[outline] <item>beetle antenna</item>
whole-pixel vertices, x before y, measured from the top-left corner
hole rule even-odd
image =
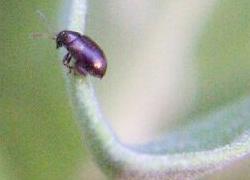
[[[38,16],[41,20],[46,28],[48,33],[51,34],[52,32],[51,25],[48,21],[47,17],[39,10],[36,10],[36,12]]]
[[[39,18],[43,23],[43,24],[46,29],[47,33],[32,33],[31,37],[36,38],[52,38],[54,40],[56,37],[56,33],[54,32],[53,31],[51,27],[52,27],[51,22],[50,24],[47,18],[42,11],[38,10],[35,11]]]
[[[37,32],[33,32],[30,34],[30,38],[33,39],[50,39],[51,37],[52,36],[47,33]],[[55,37],[52,37],[53,40],[55,40]]]

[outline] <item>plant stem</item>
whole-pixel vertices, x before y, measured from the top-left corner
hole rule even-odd
[[[113,177],[128,178],[157,178],[161,179],[168,178],[180,178],[180,179],[192,177],[214,170],[223,166],[230,162],[237,160],[250,153],[250,137],[248,133],[243,134],[237,141],[220,148],[197,152],[186,152],[170,154],[164,154],[144,153],[136,148],[132,148],[121,143],[117,138],[100,111],[93,87],[89,77],[66,76],[67,87],[70,92],[73,104],[73,108],[76,112],[79,125],[83,130],[85,142],[90,149],[97,162],[108,175]],[[69,12],[69,19],[67,23],[67,28],[71,30],[83,33],[85,25],[85,18],[87,9],[86,4],[87,4],[86,0],[72,0]],[[243,107],[248,107],[249,103],[238,103]],[[227,108],[221,111],[223,112],[227,113]]]

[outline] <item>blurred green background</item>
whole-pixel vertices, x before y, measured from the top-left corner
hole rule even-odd
[[[144,142],[158,135],[165,130],[186,122],[185,118],[207,113],[219,107],[232,102],[249,94],[250,78],[250,32],[250,0],[217,0],[212,7],[203,7],[212,9],[202,19],[193,42],[183,47],[187,52],[192,51],[188,61],[182,58],[178,61],[174,59],[164,59],[169,53],[161,53],[163,49],[173,46],[167,33],[169,28],[167,24],[182,16],[182,12],[175,17],[165,17],[174,8],[173,1],[137,1],[93,0],[88,2],[87,26],[85,32],[98,42],[103,48],[109,61],[109,67],[106,77],[101,81],[93,79],[97,89],[97,95],[104,113],[110,120],[119,137],[125,142]],[[67,12],[60,12],[63,6],[62,1],[12,0],[8,1],[0,0],[1,33],[0,40],[0,173],[0,179],[90,179],[105,179],[92,162],[82,143],[80,131],[76,125],[65,87],[60,58],[55,48],[55,42],[46,39],[36,40],[29,38],[31,32],[44,32],[45,28],[40,20],[35,14],[35,10],[40,9],[47,17],[56,30],[65,28],[66,24],[59,24],[61,18],[67,17]],[[235,168],[236,173],[229,176],[230,171],[221,172],[214,177],[219,178],[232,178],[240,176],[246,179],[249,175],[249,161],[244,164],[245,169]],[[196,1],[192,1],[189,7],[195,6]]]

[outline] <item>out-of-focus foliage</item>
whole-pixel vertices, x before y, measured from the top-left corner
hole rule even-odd
[[[249,39],[250,25],[250,1],[246,0],[222,0],[217,3],[217,7],[204,28],[199,45],[197,54],[198,54],[200,89],[198,96],[199,98],[199,102],[197,106],[196,112],[214,110],[220,106],[235,100],[238,98],[249,94],[250,82],[250,63],[249,59],[250,55],[250,43]]]
[[[52,25],[57,26],[58,11],[61,7],[61,1],[15,0],[8,1],[0,0],[0,15],[1,19],[0,30],[0,141],[1,148],[0,161],[0,179],[62,179],[72,179],[81,169],[84,162],[84,151],[78,129],[74,121],[64,85],[63,75],[60,69],[61,64],[55,48],[54,42],[49,40],[35,40],[29,38],[31,32],[45,32],[42,21],[35,15],[35,10],[40,9],[45,13]],[[197,97],[192,115],[208,112],[248,94],[250,78],[249,70],[250,46],[249,40],[250,24],[250,0],[218,0],[218,5],[203,28],[199,43],[195,45],[197,47],[196,56],[198,84]],[[123,19],[118,6],[110,6],[118,1],[90,0],[89,5],[89,12],[87,18],[87,33],[96,39],[103,47],[108,56],[109,66],[107,79],[98,83],[98,89],[105,110],[109,108],[112,114],[112,106],[122,106],[126,113],[126,100],[112,99],[112,94],[131,93],[127,91],[117,91],[116,86],[123,88],[121,79],[126,78],[130,79],[134,77],[126,77],[127,73],[134,64],[135,59],[131,59],[133,50],[144,53],[144,46],[150,46],[151,42],[144,42],[141,34],[156,27],[152,24],[146,28],[130,30],[125,28],[132,25],[128,22],[133,21],[133,17]],[[159,5],[149,6],[147,14],[153,13],[157,18],[163,17],[158,15],[164,15],[164,7],[169,1],[159,1]],[[109,8],[117,8],[111,19]],[[144,87],[142,83],[133,85],[137,88]],[[164,112],[158,117],[164,119]],[[135,104],[139,96],[133,99]],[[155,22],[155,17],[148,22]],[[149,35],[154,37],[154,32]],[[94,174],[90,172],[92,179]],[[120,126],[121,130],[126,127]],[[85,174],[81,177],[86,178]],[[125,120],[122,125],[126,124]]]
[[[1,16],[0,59],[0,144],[3,148],[1,161],[9,160],[5,163],[8,172],[18,179],[54,179],[71,179],[77,172],[84,158],[83,152],[83,148],[78,129],[75,124],[65,89],[63,75],[60,68],[61,64],[53,41],[46,39],[34,39],[30,38],[31,32],[45,32],[46,28],[35,12],[38,8],[46,15],[53,26],[57,27],[57,23],[58,11],[61,6],[60,1],[21,1],[17,0],[9,1],[0,0],[0,7]]]

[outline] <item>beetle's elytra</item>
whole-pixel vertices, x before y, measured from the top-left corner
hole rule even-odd
[[[81,75],[85,75],[89,74],[99,78],[102,78],[106,72],[107,64],[106,58],[101,48],[92,40],[88,37],[77,32],[64,30],[64,31],[59,32],[56,36],[56,47],[58,48],[63,46],[67,49],[68,53],[64,56],[63,60],[63,64],[70,69],[70,73],[71,72],[71,68],[75,72]],[[70,60],[71,62],[72,56],[75,60],[75,62],[73,66],[70,65]]]

